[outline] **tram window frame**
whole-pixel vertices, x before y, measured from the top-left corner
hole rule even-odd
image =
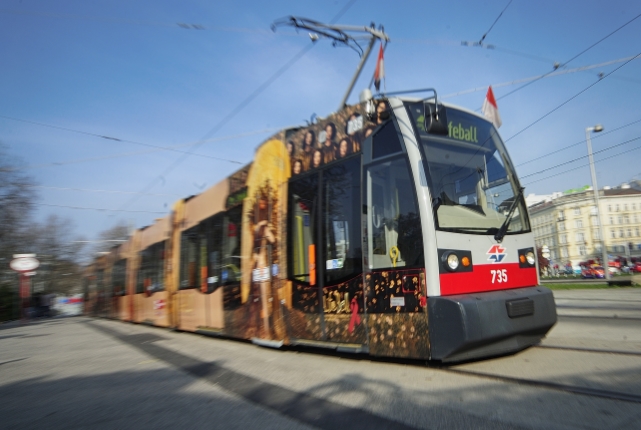
[[[372,158],[377,160],[403,152],[403,147],[396,126],[392,120],[389,120],[380,125],[380,126],[373,135],[372,148]]]
[[[212,293],[222,285],[220,282],[220,276],[224,235],[224,213],[219,213],[202,221],[204,233],[204,238],[206,246],[206,266],[207,270],[206,277],[207,293]],[[202,272],[202,260],[199,267]],[[202,248],[200,258],[202,259]],[[203,281],[201,278],[201,286]]]
[[[155,243],[139,252],[140,261],[137,275],[136,288],[136,294],[145,293],[151,294],[156,292],[165,291],[164,266],[166,255],[166,248],[167,240]],[[147,276],[150,279],[152,288],[146,291],[145,280]]]
[[[126,268],[127,260],[123,258],[118,260],[113,264],[112,271],[111,279],[112,289],[112,296],[123,296],[127,294],[126,281]],[[115,287],[119,287],[118,289]]]
[[[242,204],[236,207],[228,209],[223,215],[223,245],[221,255],[221,262],[224,268],[234,266],[237,270],[234,274],[234,280],[228,275],[227,280],[223,279],[221,285],[225,286],[229,284],[237,284],[241,281],[243,270],[243,264],[241,256],[242,236]],[[230,236],[230,225],[234,223],[236,236]],[[231,249],[231,241],[230,237],[236,237],[235,247]]]
[[[288,279],[306,285],[310,285],[309,261],[309,246],[314,245],[315,253],[317,284],[319,273],[323,273],[323,283],[325,287],[338,284],[362,273],[361,216],[361,153],[357,153],[311,172],[290,179],[288,191],[287,241]],[[340,169],[349,168],[351,188],[350,210],[334,213],[331,226],[329,223],[328,208],[330,210],[328,185],[340,179]],[[307,229],[303,234],[302,250],[300,238],[295,231],[294,219],[300,212],[295,205],[300,202],[293,197],[298,187],[305,192],[306,200],[312,203],[312,208],[300,221],[295,222]],[[346,222],[349,246],[346,250],[345,259],[339,262],[335,238],[337,225],[333,222]],[[320,226],[321,244],[317,243]],[[318,215],[320,209],[322,219],[319,224]],[[297,254],[302,261],[296,261]],[[306,215],[310,218],[305,222]]]
[[[184,290],[198,288],[201,282],[199,269],[200,265],[199,260],[200,240],[202,236],[201,225],[199,224],[181,232],[181,243],[179,289]],[[188,268],[190,255],[188,255],[190,251],[189,245],[194,245],[193,253],[194,261],[192,261],[195,265],[192,284]]]
[[[411,120],[411,125],[417,140],[426,175],[426,181],[432,197],[432,203],[434,215],[435,230],[477,235],[488,235],[492,227],[484,231],[473,231],[465,227],[458,226],[454,227],[443,227],[439,221],[438,209],[444,204],[440,195],[435,195],[436,188],[430,169],[430,159],[426,151],[426,143],[421,136],[425,135],[431,143],[448,145],[467,146],[465,142],[454,143],[447,135],[438,135],[420,130],[415,120],[415,112],[412,111],[412,107],[421,102],[404,102],[406,110]],[[499,154],[498,160],[507,173],[508,181],[503,182],[496,181],[488,185],[496,186],[508,184],[513,197],[517,195],[521,184],[512,161],[503,140],[495,127],[492,125],[488,128],[489,134],[486,140],[494,142],[495,152]],[[505,235],[522,234],[533,232],[533,225],[528,212],[524,194],[520,196],[520,202],[517,206]],[[485,121],[481,118],[475,118],[475,115],[453,107],[447,107],[447,112],[451,112],[455,115],[460,115],[479,120]],[[476,205],[472,205],[472,211],[477,210]],[[510,202],[510,196],[503,203]]]
[[[302,174],[290,179],[288,186],[287,244],[288,279],[310,285],[309,254],[309,245],[317,246],[317,215],[319,200],[318,192],[321,168],[311,172]],[[302,230],[302,237],[295,233],[294,218],[300,216],[300,220],[295,222],[303,229],[308,228],[308,231]],[[302,203],[307,207],[306,202],[311,202],[311,208],[306,214],[304,208],[300,205],[301,199],[306,201]],[[308,192],[309,194],[294,194],[299,183],[304,185],[299,186],[303,192]],[[298,215],[297,204],[302,211],[302,215]],[[300,196],[312,198],[302,198]]]
[[[322,177],[322,229],[323,244],[321,246],[321,261],[316,264],[325,264],[324,277],[325,285],[334,285],[354,277],[362,272],[361,209],[361,155],[357,154],[325,168]],[[339,197],[335,195],[330,196],[328,185],[341,179],[339,169],[348,169],[347,173],[351,175],[349,187],[352,191],[351,195],[345,199],[351,203],[347,207],[343,206],[344,212],[335,212],[332,217],[341,219],[335,219],[329,224],[330,218],[328,214],[330,203],[338,201]],[[336,247],[336,222],[346,223],[347,244],[343,261],[339,263],[339,258],[328,258],[339,256]],[[334,187],[333,190],[345,190],[345,187]]]
[[[368,249],[364,250],[367,263],[364,267],[365,270],[401,270],[425,267],[424,244],[422,230],[422,224],[415,185],[411,174],[409,160],[404,152],[396,155],[374,160],[363,167],[363,201],[364,211],[366,215],[367,235],[366,241]],[[396,198],[390,207],[386,202],[381,202],[381,197],[383,201],[389,193],[385,188],[389,181],[382,181],[378,184],[373,184],[370,173],[372,169],[385,164],[402,162],[405,166],[397,166],[398,172],[406,172],[406,178],[397,177],[400,181],[409,183],[409,186],[395,186]],[[407,245],[401,245],[408,251],[409,242],[413,243],[412,249],[416,251],[414,258],[406,259],[398,247],[400,230],[399,219],[402,214],[415,214],[412,218],[405,221],[408,229],[414,230],[414,235],[406,240]],[[397,191],[411,189],[411,197],[401,198]],[[379,211],[383,216],[377,224],[372,217]],[[400,259],[396,260],[391,254],[392,248],[396,248]],[[376,196],[379,205],[371,204],[369,195]],[[370,192],[372,184],[382,188],[375,193]],[[407,205],[411,203],[414,207],[401,210],[401,204]],[[388,213],[395,215],[395,219],[385,220]],[[389,240],[396,238],[395,245],[388,244]],[[384,253],[374,251],[383,246]],[[381,210],[377,211],[377,206],[382,206]],[[378,235],[383,234],[383,237],[374,237]],[[413,213],[407,210],[414,209]],[[414,224],[413,228],[408,224]],[[405,255],[411,255],[409,251]],[[399,262],[404,264],[399,266]]]

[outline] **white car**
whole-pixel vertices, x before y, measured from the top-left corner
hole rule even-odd
[[[619,274],[621,273],[620,269],[617,268],[609,265],[608,270],[611,275]]]

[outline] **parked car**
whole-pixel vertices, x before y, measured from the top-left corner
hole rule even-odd
[[[621,274],[621,270],[619,268],[611,266],[610,267],[609,265],[608,270],[611,275],[616,275]]]
[[[641,262],[636,262],[638,263],[634,263],[630,268],[630,271],[636,273],[641,273]]]
[[[586,278],[601,278],[601,279],[605,277],[605,273],[603,267],[599,266],[587,266],[582,268],[581,277],[585,279]]]

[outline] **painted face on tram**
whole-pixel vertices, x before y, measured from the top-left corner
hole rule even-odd
[[[332,126],[332,124],[327,124],[325,129],[326,133],[326,137],[325,144],[326,146],[330,146],[331,145],[334,138],[334,129]]]
[[[313,144],[314,136],[311,131],[308,131],[305,136],[304,143],[304,148],[305,152],[311,152]]]
[[[296,175],[301,173],[302,169],[302,163],[300,160],[296,160],[293,167],[293,174]]]
[[[381,101],[380,101],[377,106],[377,123],[380,124],[384,121],[380,118],[381,113],[382,113],[386,111],[387,107],[385,102]]]
[[[320,150],[316,150],[313,155],[313,158],[312,163],[313,167],[319,167],[321,164],[322,158],[322,154]]]
[[[339,150],[339,156],[342,157],[346,156],[348,152],[348,143],[347,139],[342,139],[340,143]]]

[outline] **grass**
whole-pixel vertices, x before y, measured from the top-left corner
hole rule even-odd
[[[632,286],[628,286],[622,287],[614,285],[611,286],[606,283],[565,283],[559,284],[549,283],[545,283],[541,284],[553,290],[563,290],[586,289],[598,289],[631,288],[641,288],[641,285],[632,284]]]

